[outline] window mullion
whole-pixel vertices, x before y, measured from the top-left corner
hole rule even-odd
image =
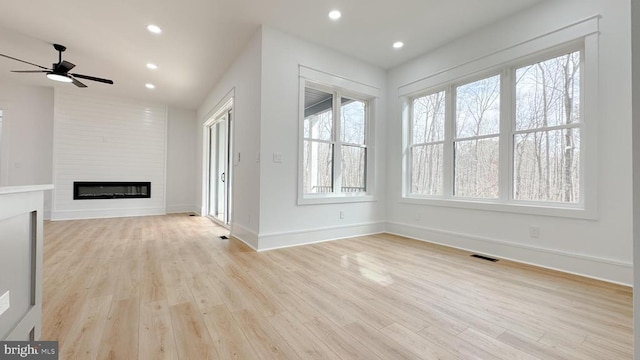
[[[448,86],[445,95],[445,128],[443,152],[444,157],[443,162],[443,198],[450,198],[453,196],[454,162],[454,145],[453,141],[455,130],[455,96],[453,92],[453,86]]]
[[[333,93],[334,97],[333,106],[333,139],[334,147],[333,152],[334,156],[333,161],[333,189],[334,193],[342,193],[342,156],[341,127],[341,94],[337,91]]]
[[[511,68],[507,68],[502,74],[501,89],[500,99],[501,99],[500,117],[499,176],[499,200],[502,202],[507,202],[512,198],[513,188],[513,131],[515,127],[515,77],[514,75],[515,69]]]

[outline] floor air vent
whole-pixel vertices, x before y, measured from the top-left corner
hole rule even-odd
[[[497,259],[481,255],[476,254],[472,254],[471,257],[473,257],[489,261],[493,262],[497,262],[499,260]]]
[[[221,239],[224,240],[230,239],[225,235],[223,235],[218,237]]]

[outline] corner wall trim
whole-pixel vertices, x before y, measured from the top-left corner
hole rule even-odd
[[[601,258],[585,255],[576,254],[559,250],[537,247],[484,237],[479,237],[468,234],[448,231],[395,222],[386,222],[386,232],[392,234],[473,252],[481,252],[485,254],[513,261],[573,274],[627,286],[631,286],[633,277],[633,264],[612,259]]]
[[[251,248],[256,251],[258,251],[258,234],[254,231],[236,223],[231,223],[231,229],[230,233],[231,237],[235,238],[239,240],[244,243]]]

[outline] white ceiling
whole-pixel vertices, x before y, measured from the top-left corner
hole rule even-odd
[[[57,54],[50,44],[59,43],[69,47],[62,57],[76,65],[72,72],[113,79],[116,84],[110,85],[84,81],[90,87],[76,91],[89,91],[149,100],[190,108],[198,107],[215,83],[262,24],[293,34],[312,42],[326,46],[386,69],[400,64],[466,34],[542,1],[538,0],[252,0],[115,0],[108,1],[66,0],[2,0],[0,19],[0,53],[48,67],[57,60]],[[46,79],[42,74],[13,74],[9,70],[32,70],[31,66],[0,57],[0,79],[36,85],[74,87],[70,84],[58,84]],[[328,19],[327,14],[331,9],[340,9],[343,15],[337,23]],[[152,35],[144,28],[152,22],[163,29],[162,35]],[[397,39],[406,43],[403,49],[395,50],[391,46]],[[148,62],[159,64],[159,69],[153,72],[144,66]],[[148,82],[155,84],[157,89],[147,90],[143,85]]]

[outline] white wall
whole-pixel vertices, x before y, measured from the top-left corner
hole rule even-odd
[[[635,289],[640,289],[640,0],[632,0],[631,4],[632,42],[632,135],[633,142],[632,144],[633,162],[633,224],[634,282],[633,284]],[[634,291],[634,301],[633,305],[634,309],[634,359],[640,360],[640,291]]]
[[[260,174],[260,249],[266,249],[378,232],[384,229],[384,206],[385,172],[384,165],[385,139],[384,132],[386,71],[320,46],[315,45],[268,27],[263,27],[262,66],[262,113],[260,141],[262,158]],[[376,135],[375,145],[368,154],[375,159],[375,179],[377,201],[354,203],[311,205],[297,205],[298,168],[299,80],[299,65],[368,85],[381,90],[382,96],[376,101],[374,130]],[[273,153],[282,154],[282,162],[276,164],[273,160]],[[340,209],[344,211],[344,219],[339,218]]]
[[[165,214],[165,179],[167,131],[167,106],[131,100],[91,95],[79,89],[62,90],[57,88],[55,94],[54,119],[54,182],[53,205],[51,218],[55,220],[128,216]],[[141,199],[73,200],[73,181],[151,181],[151,198]]]
[[[196,199],[197,169],[199,165],[197,161],[197,136],[197,118],[196,111],[192,110],[173,107],[168,107],[168,116],[167,152],[166,207],[168,213],[193,212],[199,212]]]
[[[544,266],[627,284],[632,283],[631,202],[631,121],[630,42],[629,3],[621,1],[597,0],[565,0],[547,2],[518,15],[479,31],[391,71],[389,75],[389,104],[387,176],[388,205],[387,218],[389,231],[405,235]],[[437,72],[563,27],[598,13],[600,18],[598,126],[599,157],[588,159],[589,163],[598,165],[598,181],[599,215],[597,220],[586,220],[462,209],[401,203],[401,150],[400,104],[397,97],[399,87]],[[540,239],[529,239],[529,225],[540,226]]]
[[[3,81],[0,85],[0,106],[4,111],[3,127],[4,131],[2,141],[7,144],[1,144],[3,152],[2,158],[6,163],[0,162],[0,178],[2,185],[23,185],[52,184],[53,114],[53,106],[54,96],[52,88],[39,87],[22,85]],[[51,191],[45,191],[44,218],[50,218],[51,200]],[[4,169],[5,174],[1,173]]]
[[[233,119],[233,149],[235,158],[240,152],[240,162],[234,161],[233,172],[232,191],[233,205],[231,223],[231,234],[257,249],[258,244],[259,214],[260,195],[259,191],[260,177],[259,167],[260,137],[260,108],[262,34],[259,30],[253,37],[239,56],[225,74],[217,83],[198,110],[197,115],[197,182],[196,186],[197,192],[198,208],[202,208],[203,152],[203,125],[223,103],[227,95],[232,94],[234,98]]]

